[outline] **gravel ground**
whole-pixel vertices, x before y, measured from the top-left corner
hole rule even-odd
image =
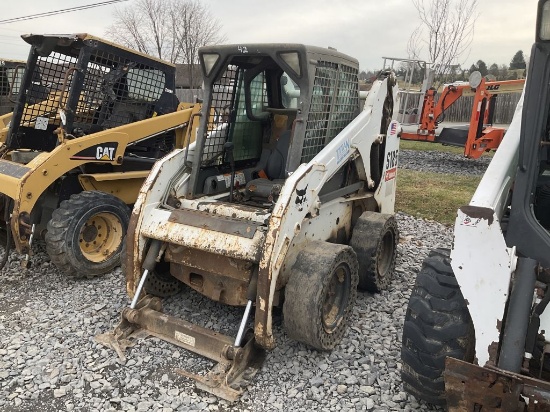
[[[211,363],[156,338],[145,339],[127,351],[126,365],[121,364],[114,353],[93,341],[94,336],[112,329],[118,322],[122,308],[129,304],[120,269],[94,280],[71,280],[66,278],[49,262],[42,245],[38,242],[31,269],[24,271],[20,269],[19,256],[12,254],[8,269],[1,272],[0,307],[0,411],[108,411],[112,410],[139,411],[233,410],[242,411],[292,410],[299,411],[324,410],[418,411],[431,410],[430,406],[417,401],[403,391],[400,376],[401,331],[409,295],[422,261],[432,247],[450,246],[452,231],[437,223],[421,220],[399,213],[397,217],[401,234],[395,279],[390,289],[378,295],[360,293],[351,321],[351,327],[340,345],[330,353],[317,352],[286,338],[280,317],[275,317],[274,328],[278,346],[268,355],[263,367],[238,403],[230,404],[195,389],[191,381],[175,373],[173,369],[207,370]],[[236,333],[243,310],[216,304],[191,291],[185,291],[165,301],[165,311],[232,335]],[[476,164],[456,156],[432,152],[415,152],[403,151],[401,165],[409,168],[421,162],[424,170],[432,170],[439,161],[448,173],[457,164],[463,173],[479,168]]]
[[[399,159],[399,168],[412,169],[426,172],[447,173],[466,175],[482,175],[490,162],[492,158],[488,155],[484,155],[478,159],[469,159],[462,156],[450,153],[431,151],[400,150]]]

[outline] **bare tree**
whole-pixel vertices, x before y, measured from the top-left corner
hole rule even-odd
[[[218,20],[213,18],[209,10],[204,4],[197,0],[191,0],[183,1],[172,1],[171,8],[171,26],[173,29],[174,44],[181,55],[182,62],[188,64],[190,85],[194,85],[193,72],[193,65],[198,62],[198,49],[202,46],[221,42],[225,41],[225,37],[220,34],[221,26]]]
[[[475,21],[477,17],[476,12],[478,0],[412,0],[421,21],[420,26],[414,31],[409,40],[408,49],[409,56],[419,56],[421,51],[421,44],[427,46],[428,59],[433,65],[435,72],[440,75],[448,72],[451,66],[457,64],[462,56],[468,52],[473,38]]]
[[[168,26],[163,23],[169,19],[169,12],[161,0],[137,0],[133,5],[125,8],[117,8],[114,13],[115,21],[112,25],[108,27],[106,32],[107,36],[118,43],[137,50],[141,52],[174,62],[170,58],[173,52],[170,48],[170,31]]]
[[[193,87],[193,64],[197,62],[197,53],[199,47],[224,41],[224,36],[220,34],[221,30],[221,24],[211,13],[206,5],[198,0],[136,0],[131,6],[114,10],[115,22],[106,30],[106,35],[116,42],[144,53],[175,63],[183,63],[188,65],[189,71],[190,86]]]
[[[412,60],[419,60],[421,55],[422,47],[421,43],[422,27],[420,26],[414,30],[409,39],[407,45],[407,50],[408,58]]]

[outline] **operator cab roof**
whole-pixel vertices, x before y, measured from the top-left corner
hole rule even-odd
[[[1,58],[0,56],[0,62],[4,62],[4,65],[8,65],[9,67],[13,67],[17,65],[25,65],[26,63],[26,61],[24,60],[12,59]]]
[[[78,56],[80,50],[84,44],[93,44],[95,48],[100,46],[110,47],[125,51],[134,55],[140,56],[146,59],[157,62],[161,64],[175,68],[174,64],[169,62],[123,46],[87,33],[63,34],[34,34],[25,34],[21,36],[24,41],[36,48],[39,55],[46,57],[52,52],[56,51],[67,55]]]
[[[209,75],[217,64],[231,58],[231,62],[235,64],[242,63],[258,64],[260,60],[255,61],[254,56],[270,56],[276,61],[284,60],[291,67],[299,62],[293,60],[292,54],[296,55],[303,56],[299,63],[303,70],[307,66],[312,62],[302,60],[306,55],[309,59],[318,60],[331,61],[336,63],[341,62],[353,67],[358,67],[358,60],[352,57],[331,48],[325,48],[301,44],[283,43],[253,43],[249,44],[238,44],[207,46],[199,48],[199,54],[205,77]],[[204,59],[204,55],[218,55],[218,59],[213,59],[209,61]],[[301,69],[297,69],[297,74],[301,77]]]

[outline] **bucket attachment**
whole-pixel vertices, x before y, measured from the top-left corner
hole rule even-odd
[[[448,357],[446,361],[445,378],[445,388],[448,412],[480,411],[523,412],[550,412],[550,383],[534,378],[509,372],[499,369],[487,367],[481,367],[473,364]]]
[[[468,126],[459,126],[451,128],[447,127],[442,129],[439,135],[435,137],[435,142],[447,145],[459,147],[464,147],[467,141],[469,132]]]
[[[126,360],[124,353],[127,348],[133,346],[138,339],[150,336],[154,336],[217,362],[213,369],[204,376],[197,375],[183,370],[175,370],[180,374],[196,381],[196,387],[231,402],[236,401],[243,392],[247,385],[262,366],[265,356],[265,351],[255,345],[252,331],[246,332],[242,347],[237,347],[233,345],[234,338],[207,329],[178,318],[163,314],[161,301],[158,297],[145,296],[137,304],[135,309],[127,308],[123,310],[121,323],[111,332],[96,336],[96,341],[115,350],[122,361]]]

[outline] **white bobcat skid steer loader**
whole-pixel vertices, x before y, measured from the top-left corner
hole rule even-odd
[[[436,250],[425,260],[411,295],[404,325],[402,353],[403,366],[402,373],[405,389],[417,397],[431,403],[447,406],[449,411],[550,411],[550,403],[550,263],[550,0],[539,1],[536,43],[532,49],[524,95],[518,104],[513,121],[469,204],[459,209],[456,220],[452,250]]]
[[[388,286],[395,264],[398,229],[393,215],[400,127],[391,117],[397,110],[397,88],[393,74],[384,72],[374,84],[360,113],[356,60],[336,51],[295,44],[256,44],[203,47],[199,52],[206,92],[196,144],[174,152],[158,162],[143,186],[132,215],[127,240],[125,267],[128,294],[134,297],[131,307],[124,311],[122,323],[113,334],[102,337],[121,354],[134,336],[153,335],[220,362],[206,377],[193,376],[201,388],[231,401],[241,394],[243,382],[253,376],[249,366],[260,362],[264,349],[273,349],[272,307],[282,305],[286,332],[293,338],[321,350],[332,350],[343,337],[355,300],[357,287],[376,292]],[[236,339],[161,313],[160,298],[177,291],[183,283],[213,300],[229,305],[246,307],[240,327],[235,325]],[[254,330],[246,333],[250,312],[253,311]],[[143,291],[149,294],[138,301]]]

